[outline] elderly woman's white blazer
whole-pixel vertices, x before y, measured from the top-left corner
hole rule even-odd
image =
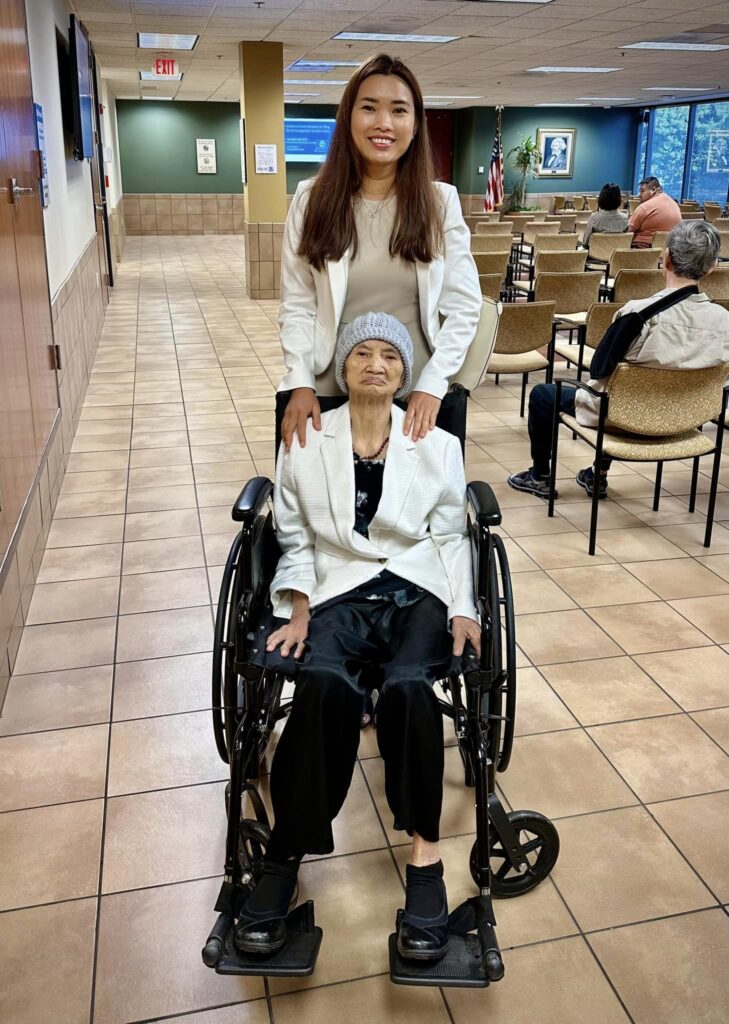
[[[404,412],[393,405],[391,435],[385,464],[382,497],[366,538],[354,530],[355,512],[354,471],[349,403],[323,415],[321,432],[308,423],[306,447],[300,448],[296,434],[288,454],[282,446],[278,458],[274,499],[277,538],[283,553],[270,588],[275,615],[286,618],[291,616],[291,589],[308,594],[311,608],[369,581],[385,569],[433,593],[447,605],[449,620],[457,615],[477,618],[474,602],[470,543],[467,534],[464,464],[458,439],[438,427],[417,443],[403,433]]]
[[[309,190],[312,182],[308,180],[298,185],[287,218],[281,255],[281,297],[279,311],[280,335],[287,371],[279,386],[279,391],[301,387],[315,388],[315,376],[327,370],[333,358],[339,325],[346,298],[350,255],[327,263],[324,270],[318,271],[297,254]],[[435,185],[443,204],[444,253],[429,264],[416,263],[421,325],[433,354],[413,387],[442,399],[448,388],[448,380],[458,372],[475,334],[482,306],[482,299],[477,272],[470,248],[471,234],[463,219],[457,189],[439,181]]]

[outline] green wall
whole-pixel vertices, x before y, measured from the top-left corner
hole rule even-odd
[[[235,103],[156,101],[151,100],[137,101],[117,100],[117,118],[123,191],[127,193],[242,193],[239,125],[240,107]],[[217,175],[197,174],[196,138],[212,138],[216,139]]]
[[[542,109],[530,108],[506,108],[503,112],[503,146],[505,162],[505,184],[508,193],[519,178],[505,155],[527,135],[535,139],[538,127],[572,128],[576,129],[573,174],[572,178],[529,178],[528,189],[536,192],[597,191],[607,182],[615,182],[626,189],[631,188],[638,120],[638,108],[619,109],[550,107]],[[494,138],[496,118],[494,108],[472,108],[456,112],[454,151],[454,181],[463,194],[481,194],[485,192],[487,172]],[[478,174],[478,165],[484,166],[485,174]]]

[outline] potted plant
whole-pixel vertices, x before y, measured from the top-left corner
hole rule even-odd
[[[513,166],[521,173],[521,180],[512,195],[512,209],[517,208],[524,209],[526,201],[526,189],[528,177],[533,175],[541,159],[542,155],[535,142],[531,137],[527,136],[507,153],[507,160],[513,156]]]

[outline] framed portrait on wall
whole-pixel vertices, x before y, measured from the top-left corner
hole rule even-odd
[[[538,177],[572,177],[573,173],[574,150],[576,129],[538,128],[536,138],[537,146],[541,153],[541,160],[536,171]]]
[[[709,142],[707,155],[706,170],[709,173],[720,173],[729,171],[729,131],[713,131],[709,133]]]

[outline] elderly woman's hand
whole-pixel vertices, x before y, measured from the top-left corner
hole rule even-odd
[[[298,660],[305,651],[305,642],[308,635],[309,613],[303,613],[292,617],[289,622],[269,635],[266,645],[266,649],[269,653],[275,651],[277,647],[281,645],[280,655],[285,658],[293,651],[293,657]]]
[[[412,427],[412,437],[414,441],[424,438],[436,425],[436,420],[441,403],[440,399],[428,393],[415,391],[410,395],[403,430],[403,434],[409,435]]]
[[[466,642],[470,642],[474,649],[478,657],[480,657],[481,649],[481,628],[479,623],[472,619],[462,616],[454,616],[451,622],[451,630],[453,637],[453,655],[460,656],[463,654]]]
[[[292,391],[283,419],[281,430],[283,441],[287,451],[290,450],[294,434],[298,433],[300,446],[304,449],[306,442],[307,421],[311,416],[315,430],[321,430],[321,419],[320,406],[314,390],[310,388],[297,388]]]

